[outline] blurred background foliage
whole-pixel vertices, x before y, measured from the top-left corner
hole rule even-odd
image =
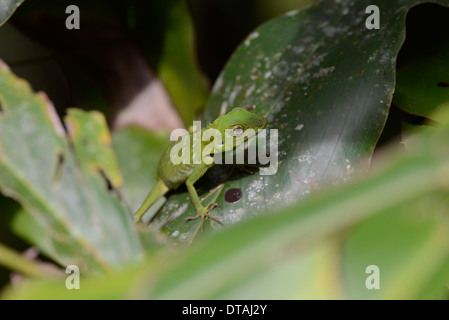
[[[155,228],[136,230],[128,224],[125,211],[131,212],[152,186],[159,156],[166,146],[168,130],[188,125],[203,115],[208,122],[222,110],[221,96],[232,94],[240,84],[234,80],[239,74],[246,75],[243,63],[247,57],[255,57],[259,43],[282,34],[263,34],[270,26],[260,27],[258,39],[249,37],[260,24],[287,12],[305,7],[313,1],[226,0],[110,1],[101,4],[85,1],[46,0],[38,2],[7,1],[5,9],[0,7],[0,22],[13,15],[0,29],[0,57],[16,75],[28,81],[34,91],[44,91],[51,99],[66,129],[80,128],[82,133],[94,128],[86,137],[71,133],[69,143],[75,147],[63,149],[63,165],[80,160],[81,171],[90,181],[74,182],[70,170],[61,172],[64,188],[95,190],[100,203],[106,203],[116,222],[100,223],[100,232],[124,233],[107,244],[86,232],[87,241],[106,261],[94,255],[91,261],[78,255],[89,246],[77,247],[67,241],[77,229],[73,224],[61,229],[59,225],[52,225],[61,237],[55,240],[41,239],[45,229],[51,238],[51,228],[43,229],[29,204],[23,207],[9,198],[0,196],[0,242],[38,263],[51,278],[28,282],[0,265],[0,284],[5,285],[4,298],[17,298],[275,298],[447,298],[449,277],[448,216],[448,138],[449,62],[448,9],[434,4],[418,5],[407,14],[407,21],[383,21],[401,49],[397,56],[373,56],[376,66],[384,65],[386,58],[397,70],[396,83],[389,78],[390,63],[378,79],[364,78],[364,70],[354,76],[356,85],[383,81],[386,96],[381,103],[384,117],[363,126],[374,125],[364,151],[355,158],[362,161],[361,169],[345,158],[336,160],[345,172],[364,174],[340,190],[313,190],[312,196],[291,207],[273,209],[275,214],[252,219],[222,231],[207,230],[208,238],[178,255],[179,241],[171,242],[175,235],[192,234],[184,230],[183,218],[168,227],[165,217],[188,215],[188,209],[179,207],[186,199],[185,192],[176,193],[165,207],[156,225],[164,230],[163,235]],[[64,265],[77,259],[85,262],[89,271],[106,267],[109,278],[86,277],[79,293],[62,288],[54,264]],[[321,87],[336,86],[334,95],[349,86],[340,73],[330,82],[317,80],[326,69],[312,64],[297,67],[312,71],[312,89],[297,88],[295,93],[302,106],[309,101],[311,106],[327,93]],[[320,29],[331,39],[349,39],[357,29],[326,29],[324,22],[333,18],[326,12],[338,4],[352,6],[351,1],[324,2],[304,15],[309,30]],[[4,70],[3,88],[18,88],[18,98],[1,99],[2,112],[14,107],[14,101],[40,104],[43,118],[47,115],[45,104]],[[74,32],[63,27],[67,16],[65,9],[70,3],[81,7],[81,30]],[[380,266],[382,290],[367,290],[365,267],[372,264]],[[257,90],[248,85],[246,92],[240,88],[232,100],[241,103],[257,101]],[[328,67],[341,65],[336,47],[345,50],[350,46],[330,41],[322,45],[332,51]],[[355,105],[372,93],[367,86],[351,99]],[[112,133],[111,138],[103,118],[95,113],[68,111],[71,107],[102,112]],[[279,109],[272,121],[291,114],[292,108]],[[121,272],[109,271],[130,261],[139,261]],[[370,153],[374,151],[372,174],[365,176]],[[212,86],[223,71],[225,84],[222,89]],[[244,176],[242,189],[254,186],[254,178]],[[372,54],[353,40],[352,45],[360,50],[360,57]],[[302,165],[315,158],[296,152]],[[380,8],[396,9],[395,4],[378,1]],[[263,111],[273,111],[275,105],[261,101]],[[305,31],[296,40],[319,36]],[[228,188],[241,180],[238,175],[223,187]],[[400,35],[406,25],[407,39],[402,46]],[[421,2],[410,0],[400,8],[409,8]],[[65,199],[62,195],[53,205],[63,208]],[[333,115],[333,106],[321,106],[325,113]],[[2,140],[14,134],[4,126]],[[39,247],[41,254],[29,249],[30,243]],[[295,133],[302,139],[312,130]],[[38,181],[28,189],[43,188]],[[245,39],[253,44],[245,52]],[[210,187],[206,182],[202,193],[207,194]],[[56,130],[48,135],[58,140]],[[263,84],[267,72],[258,77]],[[312,19],[327,14],[326,20]],[[348,65],[357,65],[357,61],[347,60]],[[122,253],[112,254],[118,245]],[[336,118],[326,121],[336,124]]]

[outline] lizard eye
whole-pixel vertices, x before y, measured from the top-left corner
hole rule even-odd
[[[235,125],[232,130],[234,136],[240,136],[243,132],[243,127],[240,125]]]

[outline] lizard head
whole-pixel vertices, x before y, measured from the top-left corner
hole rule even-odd
[[[235,108],[226,114],[216,119],[209,127],[213,128],[219,131],[223,140],[216,143],[215,151],[224,152],[229,151],[240,145],[251,138],[257,135],[259,130],[266,128],[268,122],[266,118],[241,108]]]

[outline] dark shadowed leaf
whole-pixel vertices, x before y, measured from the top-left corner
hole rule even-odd
[[[433,111],[449,106],[449,35],[442,30],[449,30],[449,8],[444,8],[436,4],[426,4],[412,9],[407,17],[407,37],[398,57],[397,74],[397,80],[393,103],[407,112],[427,117],[439,115]]]
[[[4,0],[0,2],[0,26],[5,23],[14,12],[17,8],[24,0]]]
[[[394,98],[394,102],[397,106],[406,111],[415,114],[427,117],[435,111],[442,108],[449,106],[449,67],[447,63],[449,56],[449,46],[447,43],[445,47],[437,48],[438,52],[433,54],[431,57],[417,60],[399,69],[398,70],[397,86]]]

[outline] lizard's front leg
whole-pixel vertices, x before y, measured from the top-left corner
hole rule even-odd
[[[194,183],[201,178],[204,174],[213,164],[209,165],[202,163],[195,167],[195,168],[189,176],[185,182],[193,204],[196,210],[197,214],[196,216],[187,218],[186,221],[194,220],[200,218],[201,218],[201,230],[203,230],[204,221],[206,217],[214,221],[223,225],[218,219],[210,215],[209,216],[209,212],[218,205],[215,203],[210,203],[205,207],[202,205],[198,195],[194,186]]]

